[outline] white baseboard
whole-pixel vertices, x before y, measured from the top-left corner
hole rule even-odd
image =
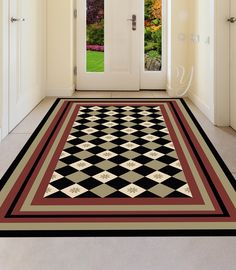
[[[213,123],[214,121],[214,117],[209,106],[197,95],[191,92],[189,92],[188,95],[189,98],[198,109],[203,113],[204,113],[207,118]]]
[[[59,88],[48,88],[46,91],[46,96],[57,97],[68,97],[72,96],[75,90],[75,85],[71,85],[73,86],[63,88],[57,87]]]

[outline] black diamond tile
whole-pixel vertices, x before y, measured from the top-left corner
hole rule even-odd
[[[190,197],[184,194],[177,191],[175,191],[166,196],[166,198],[190,198]]]
[[[173,176],[178,173],[182,171],[181,170],[173,167],[171,166],[165,166],[165,167],[160,169],[160,171],[171,176]]]
[[[154,181],[150,179],[144,177],[144,178],[141,179],[135,182],[134,184],[147,190],[155,186],[156,184],[157,186],[157,182]]]
[[[121,192],[117,191],[107,196],[107,198],[130,198],[130,197]]]
[[[154,160],[152,159],[151,159],[143,155],[141,155],[133,159],[135,161],[143,165],[144,165]]]
[[[104,161],[104,159],[96,155],[93,155],[85,159],[85,161],[90,163],[91,164],[95,165],[103,161]]]
[[[90,190],[102,184],[101,183],[101,182],[91,177],[87,179],[80,182],[79,185],[80,185],[85,188],[89,190]]]
[[[134,170],[133,171],[143,176],[146,176],[156,171],[157,170],[144,166],[142,166]]]
[[[54,187],[60,190],[61,190],[70,186],[74,184],[74,182],[66,178],[62,178],[64,179],[60,179],[55,181],[51,183],[50,184]]]
[[[45,197],[47,198],[71,198],[69,196],[64,193],[60,191],[57,192],[52,194],[48,196]]]
[[[97,174],[101,173],[103,170],[95,166],[91,166],[83,170],[84,173],[90,176],[95,176]]]
[[[110,159],[110,161],[118,165],[127,161],[128,159],[122,156],[118,155],[116,156],[114,156],[114,157]],[[112,150],[113,152],[113,149]]]
[[[158,160],[166,164],[170,164],[176,161],[177,161],[177,159],[167,155],[163,155],[165,156],[160,157]]]
[[[130,184],[129,182],[121,178],[118,177],[108,182],[107,184],[113,188],[117,189],[118,190]]]
[[[137,196],[134,198],[161,198],[159,196],[152,193],[148,191],[146,191]]]
[[[161,183],[167,186],[176,190],[176,189],[180,188],[180,187],[185,185],[186,183],[173,177],[172,177],[168,179]]]
[[[63,163],[70,164],[74,163],[80,160],[80,159],[72,155],[61,159],[60,159]]]
[[[57,172],[63,176],[66,176],[74,173],[78,171],[72,167],[68,166],[66,166],[59,169],[56,169],[56,173]]]
[[[120,166],[115,166],[117,167],[114,167],[108,170],[109,172],[115,175],[120,176],[130,171],[131,170],[129,170],[125,168]]]
[[[77,196],[76,198],[101,198],[99,196],[89,191],[86,192],[82,194]]]

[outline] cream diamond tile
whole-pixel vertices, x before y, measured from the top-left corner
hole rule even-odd
[[[164,117],[162,116],[156,118],[159,120],[164,121]]]
[[[137,130],[129,127],[122,130],[122,132],[129,134],[131,134],[135,132],[137,132]]]
[[[82,123],[76,122],[74,122],[73,127],[80,126],[81,124]]]
[[[132,198],[134,198],[143,193],[144,191],[145,193],[145,189],[142,188],[134,184],[129,184],[131,185],[126,186],[123,188],[119,190],[119,191],[128,196]]]
[[[72,155],[64,151],[62,151],[62,152],[59,159],[61,159],[69,156]]]
[[[88,134],[92,134],[98,131],[98,130],[91,127],[90,127],[86,129],[83,129],[83,132]]]
[[[126,107],[122,107],[122,110],[129,111],[134,110],[134,107],[128,106],[124,106]]]
[[[119,113],[114,111],[108,111],[110,112],[105,112],[105,114],[110,116],[117,115]]]
[[[130,122],[128,121],[133,121],[135,118],[131,116],[125,116],[127,117],[123,117],[120,119]]]
[[[167,147],[172,149],[175,150],[175,148],[173,142],[171,142],[169,143],[164,145],[164,147]]]
[[[169,134],[169,131],[166,127],[160,130],[160,131],[164,133]]]
[[[110,128],[118,125],[117,123],[113,122],[107,122],[103,124],[105,126]]]
[[[140,111],[142,112],[138,112],[138,114],[146,116],[147,115],[153,114],[151,112],[145,111]]]
[[[160,157],[164,156],[164,154],[154,150],[152,150],[148,152],[143,155],[146,156],[150,158],[155,160],[160,158]]]
[[[159,111],[160,111],[160,107],[158,106],[152,108],[156,110]]]
[[[191,192],[188,184],[185,184],[185,185],[181,187],[178,189],[177,190],[177,191],[190,197],[192,197],[192,193]]]
[[[59,191],[58,189],[49,184],[45,192],[44,197],[44,198],[53,194]]]
[[[70,140],[76,139],[76,137],[72,135],[69,135],[67,139],[67,141],[72,141]]]
[[[50,183],[51,183],[60,179],[64,177],[60,174],[56,172],[54,172],[51,178]]]
[[[143,165],[133,160],[129,160],[119,165],[129,170],[131,170],[131,171],[136,169],[142,166]]]
[[[124,149],[132,150],[138,147],[139,147],[139,145],[135,143],[131,142],[127,142],[127,143],[121,145],[121,147],[126,148]]]
[[[157,172],[154,172],[148,175],[147,178],[148,178],[158,183],[161,183],[170,178],[171,176],[168,175],[159,171],[155,171]]]
[[[109,142],[114,140],[118,138],[117,137],[111,134],[107,134],[107,135],[101,137],[101,139],[102,139]]]
[[[79,171],[81,171],[93,165],[84,160],[81,160],[79,161],[71,164],[69,165]]]
[[[140,123],[140,125],[144,126],[148,128],[154,126],[155,124],[151,122],[146,122],[148,121]]]
[[[101,110],[103,108],[98,106],[94,106],[89,108],[92,110],[95,111]]]
[[[178,169],[182,170],[182,167],[179,160],[176,161],[170,164],[170,166],[174,167]]]
[[[92,121],[92,122],[100,119],[100,117],[92,116],[85,119],[88,119],[86,120]]]
[[[155,186],[148,190],[150,192],[151,192],[156,195],[162,198],[164,198],[168,195],[175,191],[175,190],[171,188],[161,184],[159,184]]]
[[[148,141],[152,141],[151,142],[156,140],[160,138],[160,137],[150,134],[143,136],[142,138]]]
[[[68,187],[61,190],[61,192],[62,192],[71,198],[74,198],[88,191],[88,190],[81,186],[77,184],[73,184],[75,185],[72,185]]]
[[[78,145],[75,146],[83,150],[87,150],[93,148],[95,145],[89,142],[86,142],[82,143]]]
[[[98,154],[96,155],[102,158],[107,160],[112,158],[116,156],[117,156],[117,154],[108,150],[105,151]]]
[[[113,193],[117,190],[105,184],[101,184],[103,185],[100,185],[97,187],[91,190],[90,191],[95,194],[102,198],[104,198]]]
[[[103,171],[105,172],[102,172],[98,174],[97,174],[94,176],[92,177],[99,181],[103,183],[106,183],[116,178],[117,176],[107,171]]]

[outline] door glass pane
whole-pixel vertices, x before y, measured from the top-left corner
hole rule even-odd
[[[144,28],[144,47],[145,67],[145,71],[160,71],[162,68],[162,0],[144,0],[145,9]]]
[[[104,0],[87,0],[87,26],[86,55],[87,63],[86,68],[87,72],[104,72]]]

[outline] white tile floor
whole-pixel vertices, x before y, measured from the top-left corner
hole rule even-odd
[[[0,269],[9,270],[21,269],[22,270],[51,270],[55,269],[62,270],[70,269],[93,270],[114,270],[118,269],[137,270],[152,270],[156,269],[165,270],[173,269],[178,270],[192,270],[196,269],[209,270],[235,269],[235,263],[236,238],[164,238],[76,238],[72,239],[68,238],[55,239],[0,239]],[[47,98],[24,119],[0,145],[0,177],[1,177],[35,129],[54,101],[54,98]],[[190,107],[205,131],[232,172],[236,175],[236,132],[229,128],[220,128],[213,126],[205,116],[188,100],[187,101]],[[149,98],[166,97],[166,92],[159,92],[148,91],[144,92],[78,92],[73,96],[84,98],[118,98],[129,97],[133,98],[144,97]]]

